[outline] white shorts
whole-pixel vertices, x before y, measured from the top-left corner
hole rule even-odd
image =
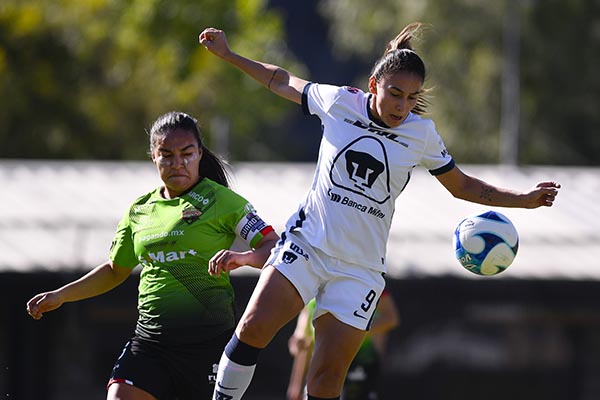
[[[376,306],[385,285],[383,274],[379,271],[345,261],[329,256],[308,244],[300,234],[286,232],[276,247],[272,250],[271,255],[265,264],[272,265],[288,279],[295,286],[306,305],[313,298],[317,299],[313,320],[328,312],[341,322],[362,330],[369,330]]]

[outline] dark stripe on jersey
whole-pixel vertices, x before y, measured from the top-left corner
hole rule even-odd
[[[279,242],[276,244],[279,246],[283,245],[287,237],[287,232],[285,231],[284,230],[281,234]]]
[[[400,192],[401,193],[402,193],[410,181],[412,176],[412,172],[414,168],[416,166],[413,166],[413,169],[409,170],[408,172],[406,181]]]
[[[303,208],[299,210],[298,214],[299,218],[296,221],[294,225],[289,228],[289,232],[294,232],[297,228],[301,228],[303,223],[306,219],[306,216]]]
[[[303,90],[302,97],[301,96],[302,109],[305,115],[311,115],[310,112],[308,105],[308,90],[312,83],[307,83],[309,84],[306,84]]]
[[[449,163],[448,163],[444,166],[434,170],[429,170],[430,174],[434,176],[443,174],[451,170],[455,167],[455,163],[453,159],[451,159]]]

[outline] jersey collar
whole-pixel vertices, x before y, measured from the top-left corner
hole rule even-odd
[[[367,107],[367,114],[370,121],[376,124],[381,127],[388,129],[392,129],[389,126],[379,119],[372,113],[370,105],[373,100],[373,96],[370,92],[368,95],[366,109]]]

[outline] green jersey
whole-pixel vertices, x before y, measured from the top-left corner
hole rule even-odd
[[[235,321],[233,289],[227,273],[216,277],[208,274],[208,260],[221,249],[229,249],[238,236],[251,248],[273,229],[256,215],[253,207],[242,197],[229,189],[205,177],[187,193],[172,199],[162,198],[161,187],[135,200],[119,223],[110,251],[110,258],[116,265],[132,268],[140,264],[142,268],[139,285],[138,306],[139,316],[135,333],[143,338],[164,343],[190,343],[203,341],[234,327]]]

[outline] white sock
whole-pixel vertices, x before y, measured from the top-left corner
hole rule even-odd
[[[219,363],[213,400],[241,400],[252,379],[256,365],[247,366],[238,364],[230,360],[225,353],[223,353]]]

